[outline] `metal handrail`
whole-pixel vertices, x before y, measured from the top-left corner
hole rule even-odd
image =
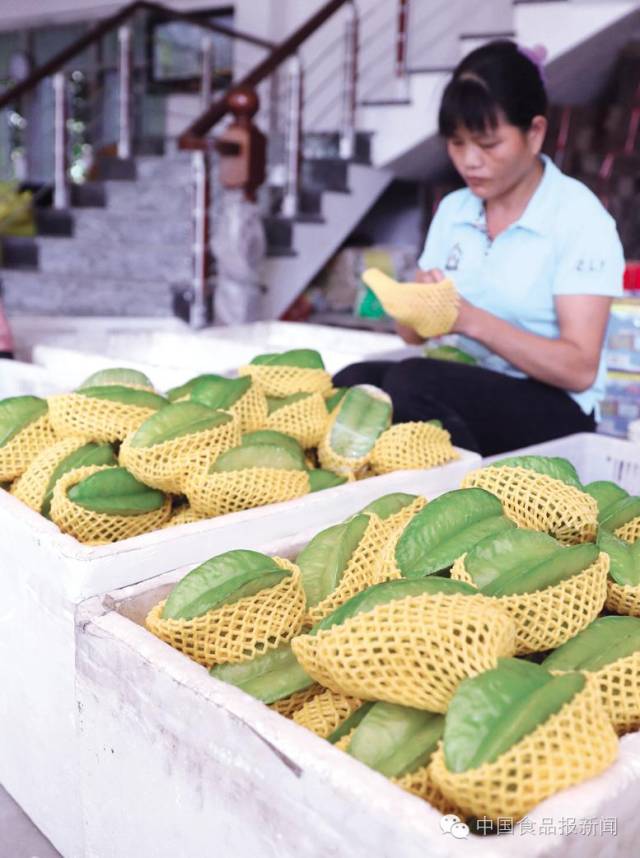
[[[253,70],[243,77],[240,81],[234,82],[234,86],[243,87],[255,87],[270,75],[287,59],[295,55],[301,45],[341,8],[354,0],[330,0],[324,6],[272,51],[270,55],[255,66]],[[226,96],[217,100],[183,132],[179,139],[182,148],[200,148],[202,139],[229,111]]]
[[[159,3],[142,0],[136,0],[123,8],[118,12],[98,23],[82,36],[42,65],[24,80],[0,94],[0,109],[9,104],[33,88],[44,79],[61,70],[68,62],[109,33],[122,25],[139,10],[144,10],[159,13],[168,20],[184,21],[200,28],[238,39],[269,50],[274,49],[274,43],[222,25],[200,20],[194,13],[184,13],[175,11]]]

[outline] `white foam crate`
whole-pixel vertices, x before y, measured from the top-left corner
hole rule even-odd
[[[627,858],[636,853],[640,827],[636,798],[640,789],[640,734],[623,737],[618,761],[599,777],[548,799],[527,815],[529,833],[460,840],[442,832],[440,815],[426,803],[400,790],[382,777],[239,690],[211,678],[205,669],[147,632],[143,625],[147,611],[186,573],[186,569],[83,603],[77,628],[78,689],[86,854],[103,858],[183,858],[211,854],[244,858],[316,858],[321,855],[349,858],[578,858]],[[261,547],[264,552],[292,557],[314,532]],[[573,820],[574,833],[561,834],[562,820]],[[617,835],[605,835],[616,824]]]
[[[199,332],[184,330],[158,330],[145,329],[138,331],[111,329],[85,333],[79,329],[74,337],[65,331],[56,337],[54,333],[44,334],[40,345],[50,347],[43,351],[36,346],[33,350],[33,360],[45,364],[56,356],[49,349],[65,349],[70,356],[77,349],[86,360],[87,354],[98,355],[120,363],[144,365],[152,376],[163,369],[194,374],[203,372],[232,373],[237,367],[247,363],[258,353],[301,348],[315,348],[322,354],[327,370],[333,374],[349,364],[367,359],[386,358],[393,360],[420,354],[420,349],[405,346],[397,335],[353,330],[313,324],[288,322],[259,322],[250,324],[226,327],[211,327]]]
[[[25,395],[32,395],[45,397],[62,389],[55,383],[47,370],[40,366],[16,360],[0,359],[0,400],[9,397]]]
[[[214,554],[243,545],[250,548],[306,530],[312,522],[318,530],[357,511],[372,500],[390,491],[408,491],[432,497],[458,486],[465,472],[480,463],[478,455],[461,450],[461,460],[429,471],[402,471],[318,492],[296,500],[146,534],[110,546],[88,547],[79,543],[4,491],[0,491],[0,586],[3,596],[0,606],[0,664],[2,668],[2,692],[0,702],[0,781],[62,854],[73,858],[84,855],[76,725],[75,671],[76,665],[74,626],[78,605],[84,600],[181,567],[199,564]]]
[[[483,459],[484,464],[510,456],[534,454],[538,455],[563,457],[569,459],[574,465],[582,482],[587,483],[598,480],[612,480],[632,494],[640,494],[640,445],[626,440],[591,433],[578,433]]]

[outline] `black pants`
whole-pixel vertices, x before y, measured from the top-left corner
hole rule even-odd
[[[531,379],[519,379],[479,367],[425,358],[413,358],[399,362],[379,361],[354,364],[338,372],[334,378],[334,386],[350,386],[358,384],[372,384],[385,390],[391,397],[394,409],[394,422],[403,422],[439,419],[450,433],[454,444],[486,456],[522,447],[578,432],[591,432],[595,430],[595,417],[584,413],[573,399],[564,391]]]
[[[0,351],[0,359],[13,359],[14,357],[13,352],[9,351]]]

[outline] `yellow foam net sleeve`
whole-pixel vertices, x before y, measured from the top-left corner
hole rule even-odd
[[[295,713],[299,710],[316,696],[325,690],[319,684],[315,683],[308,688],[295,692],[291,695],[269,705],[269,708],[277,712],[285,718],[292,719]]]
[[[159,603],[150,611],[146,619],[146,626],[154,635],[209,669],[216,664],[249,660],[290,640],[301,629],[305,607],[305,597],[299,568],[286,559],[274,557],[274,561],[282,568],[290,570],[292,574],[273,587],[263,589],[256,594],[214,609],[194,619],[162,619],[162,612],[166,599]]]
[[[263,425],[264,428],[281,432],[294,438],[306,449],[317,446],[324,432],[329,418],[322,394],[316,393],[289,405],[282,406],[269,415]]]
[[[630,655],[619,659],[592,674],[597,681],[600,691],[602,703],[610,718],[616,732],[620,735],[640,729],[640,652],[635,652]]]
[[[421,422],[398,423],[384,431],[375,443],[370,458],[370,464],[375,474],[384,474],[406,469],[427,469],[442,465],[460,457],[451,444],[450,433],[432,424]]]
[[[262,468],[248,468],[235,471],[229,471],[210,474],[193,474],[185,483],[184,491],[194,512],[204,517],[215,516],[289,500],[302,496],[309,492],[309,480],[306,471]]]
[[[65,458],[84,445],[83,439],[69,437],[58,441],[47,447],[36,456],[20,478],[13,483],[11,493],[32,509],[40,513],[50,480],[56,468]]]
[[[588,677],[584,689],[552,716],[494,761],[462,773],[450,773],[446,767],[442,745],[435,753],[431,763],[433,779],[443,794],[466,814],[478,817],[485,816],[493,820],[506,817],[518,820],[531,811],[539,802],[560,791],[597,775],[607,768],[617,758],[618,744],[616,733],[602,704],[596,683]]]
[[[308,609],[307,621],[310,625],[314,625],[353,596],[372,585],[399,576],[385,574],[386,570],[379,562],[380,555],[389,537],[387,523],[374,514],[369,514],[369,521],[360,541],[349,559],[337,588],[318,604]]]
[[[422,496],[418,496],[403,508],[384,519],[382,523],[387,532],[387,538],[390,539],[402,531],[408,523],[427,503],[427,499]]]
[[[459,809],[448,799],[444,795],[433,779],[431,763],[413,772],[398,778],[391,778],[392,782],[406,791],[424,800],[443,814],[455,813]]]
[[[506,513],[518,526],[548,533],[563,543],[574,544],[596,540],[598,507],[595,499],[580,490],[561,481],[525,468],[524,467],[487,467],[469,472],[462,481],[462,488],[477,487],[487,490],[500,499]]]
[[[333,427],[338,415],[338,409],[329,417],[323,434],[318,445],[318,457],[322,468],[326,469],[343,476],[354,475],[357,479],[365,475],[371,456],[371,450],[365,455],[358,458],[349,459],[339,454],[332,449],[330,442]]]
[[[6,482],[11,481],[23,474],[35,458],[41,451],[55,443],[56,439],[48,414],[44,414],[29,424],[0,448],[0,482]]]
[[[187,504],[175,510],[167,522],[163,525],[163,529],[203,520],[204,516],[195,513],[191,507]]]
[[[147,418],[156,413],[154,409],[135,406],[109,400],[89,397],[74,393],[54,395],[48,398],[50,420],[56,435],[61,438],[69,435],[82,437],[86,441],[109,442],[121,441],[129,434],[137,430]]]
[[[522,655],[556,648],[577,634],[596,618],[604,606],[607,590],[607,578],[609,567],[609,556],[602,551],[595,562],[585,570],[555,585],[532,593],[512,595],[495,598],[495,602],[513,618],[516,626],[516,655]],[[455,561],[451,571],[451,578],[473,585],[473,581],[465,569],[464,556]]]
[[[607,594],[605,606],[608,611],[616,614],[640,617],[640,586],[620,585],[610,579],[607,582]]]
[[[434,781],[431,772],[431,761],[427,765],[409,774],[397,778],[391,777],[390,781],[404,790],[426,801],[442,813],[455,813],[457,809],[450,800],[445,797]],[[334,746],[346,753],[355,729],[336,742]]]
[[[332,733],[352,714],[362,705],[362,701],[356,698],[351,697],[326,689],[315,696],[295,712],[293,716],[294,721],[322,738],[326,738]]]
[[[264,427],[268,414],[268,408],[266,396],[262,390],[253,383],[250,388],[230,407],[227,410],[236,417],[240,425],[241,432],[250,432],[258,430]]]
[[[596,671],[580,671],[587,676],[592,678],[599,688],[602,703],[618,735],[638,730],[640,726],[640,651],[616,660]],[[567,671],[551,670],[553,674],[560,675]]]
[[[297,658],[309,675],[326,687],[365,700],[380,700],[443,713],[460,680],[496,666],[497,657],[514,655],[515,649],[515,626],[509,615],[482,596],[439,595],[409,597],[378,606],[371,611],[357,615],[334,627],[294,638],[292,647]]]
[[[241,376],[250,376],[254,384],[267,396],[282,398],[293,394],[306,392],[325,394],[332,388],[332,382],[330,374],[324,369],[311,369],[295,367],[249,364],[239,368],[237,373]]]
[[[365,283],[374,293],[379,300],[387,314],[399,322],[415,330],[421,337],[426,338],[442,335],[450,332],[458,315],[459,297],[452,282],[446,279],[437,283],[400,283],[377,269],[368,269],[363,272],[362,278]]]
[[[74,485],[95,473],[115,467],[114,466],[91,466],[75,469],[62,476],[55,485],[51,506],[51,518],[61,531],[70,535],[85,544],[98,545],[111,543],[158,529],[169,519],[171,512],[171,504],[168,498],[160,509],[138,515],[124,516],[101,513],[86,509],[72,502],[67,495],[68,490]]]
[[[125,467],[139,480],[152,487],[176,494],[182,493],[188,479],[195,473],[205,473],[221,453],[240,444],[241,433],[238,421],[235,417],[227,423],[199,432],[183,435],[171,440],[148,447],[135,447],[131,445],[132,435],[128,436],[121,445],[119,456],[120,464]]]
[[[614,531],[614,535],[620,539],[632,544],[640,539],[640,516],[632,519],[621,526]]]

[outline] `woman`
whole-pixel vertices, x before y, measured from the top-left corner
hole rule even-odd
[[[460,294],[460,308],[453,332],[459,335],[457,344],[476,359],[476,366],[417,357],[397,363],[377,362],[352,365],[336,375],[335,385],[376,384],[391,394],[396,422],[440,418],[456,444],[488,455],[573,433],[594,430],[606,375],[602,351],[612,296],[621,295],[624,259],[615,223],[594,195],[581,183],[562,174],[541,151],[546,130],[547,98],[539,67],[512,42],[498,40],[473,51],[458,66],[444,92],[439,112],[439,129],[447,144],[448,155],[468,187],[445,196],[431,223],[416,279],[428,283],[450,277]],[[417,344],[423,341],[412,329],[397,327],[406,342]]]

